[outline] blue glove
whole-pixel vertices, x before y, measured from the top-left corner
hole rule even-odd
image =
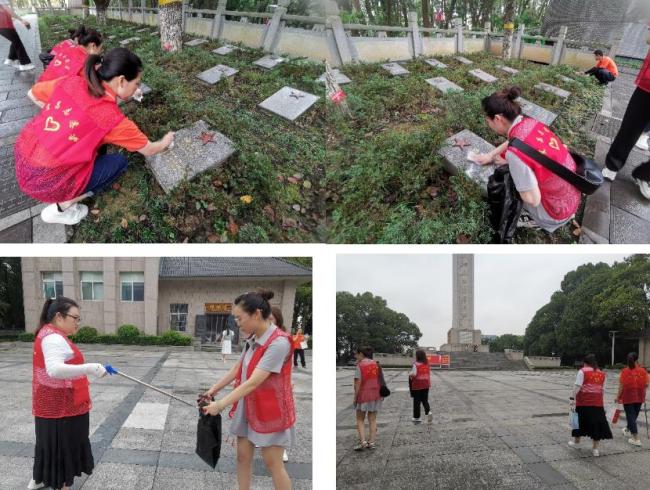
[[[104,367],[107,373],[110,375],[118,374],[118,371],[109,364],[105,364]]]

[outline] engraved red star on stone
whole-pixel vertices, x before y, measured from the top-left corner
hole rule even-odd
[[[471,144],[466,140],[462,138],[454,138],[454,141],[452,145],[454,147],[458,147],[463,151],[465,147],[471,146]]]
[[[214,140],[215,133],[213,132],[202,132],[198,138],[197,139],[201,140],[204,146],[211,142],[216,143]]]

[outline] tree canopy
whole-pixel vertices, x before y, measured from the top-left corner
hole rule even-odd
[[[634,255],[611,266],[604,263],[588,263],[566,274],[561,284],[561,289],[553,294],[550,301],[537,311],[526,330],[524,338],[524,350],[527,355],[560,355],[564,362],[571,362],[593,352],[602,364],[610,362],[611,342],[609,331],[617,330],[616,360],[622,362],[627,350],[633,348],[637,342],[632,338],[647,326],[650,309],[650,304],[644,288],[650,281],[650,261],[648,255]]]
[[[371,346],[375,352],[403,354],[416,347],[422,334],[417,326],[405,315],[390,309],[384,299],[369,292],[357,295],[347,292],[337,292],[336,328],[337,360],[346,360],[351,358],[359,346]]]

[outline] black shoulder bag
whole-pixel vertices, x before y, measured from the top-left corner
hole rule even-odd
[[[391,393],[389,389],[386,384],[383,372],[383,369],[379,365],[380,385],[379,392],[380,396],[384,398],[390,396]]]
[[[602,185],[603,181],[602,170],[594,161],[576,153],[569,152],[576,164],[576,171],[574,172],[541,153],[518,138],[513,138],[509,140],[509,146],[517,149],[572,185],[582,193],[588,195],[592,194]]]

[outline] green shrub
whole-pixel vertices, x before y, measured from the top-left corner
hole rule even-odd
[[[135,339],[141,335],[140,330],[134,325],[126,324],[119,327],[117,332],[117,336],[122,340],[127,341],[124,343],[133,343],[134,339]]]
[[[120,338],[116,335],[100,335],[96,337],[96,343],[105,344],[116,344],[120,343]]]
[[[164,332],[160,338],[162,345],[167,345],[186,346],[191,345],[192,341],[191,337],[182,334],[176,331],[169,330],[169,331]]]
[[[96,329],[89,326],[85,326],[80,328],[78,332],[74,335],[69,338],[76,343],[95,343],[98,336],[98,333]]]
[[[137,338],[137,345],[161,345],[162,343],[162,338],[158,336],[146,336],[146,335]]]
[[[22,333],[18,335],[18,340],[22,342],[33,342],[35,337],[34,333]]]

